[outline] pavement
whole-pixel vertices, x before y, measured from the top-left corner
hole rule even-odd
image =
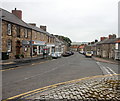
[[[27,65],[35,62],[40,62],[41,61],[42,62],[47,60],[48,59],[43,59],[43,57],[42,56],[38,57],[34,57],[30,58],[32,57],[19,59],[6,60],[2,60],[0,63],[1,67],[2,65],[2,70],[8,69],[11,68],[15,68],[21,66]]]
[[[63,86],[64,85],[48,89],[40,93],[27,98],[27,99],[35,101],[37,100],[38,101],[60,101],[58,100],[63,101],[120,101],[120,80],[118,80],[118,75],[114,75],[110,76],[111,75],[107,75],[103,76],[100,76],[91,78],[86,80],[87,79],[83,80],[85,79],[78,81],[77,81],[73,83],[67,84]]]
[[[105,63],[118,64],[120,63],[120,61],[116,60],[108,59],[101,58],[93,56],[92,58],[97,61],[104,62]]]

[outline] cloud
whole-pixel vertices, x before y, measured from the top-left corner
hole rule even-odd
[[[118,0],[36,0],[32,1],[32,0],[28,2],[28,0],[18,0],[17,2],[13,0],[12,2],[9,0],[4,0],[4,2],[2,2],[2,7],[7,10],[10,11],[16,7],[17,8],[22,10],[23,12],[23,20],[26,22],[33,22],[37,23],[37,26],[42,25],[47,25],[48,31],[49,32],[54,34],[64,35],[69,37],[74,41],[91,41],[97,38],[98,40],[101,35],[108,35],[109,33],[113,33],[117,34],[117,22],[118,22],[117,18],[118,14],[117,15]]]

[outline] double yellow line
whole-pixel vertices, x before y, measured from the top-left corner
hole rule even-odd
[[[29,91],[25,93],[20,94],[6,99],[2,101],[8,101],[13,99],[22,98],[26,98],[34,94],[36,94],[51,88],[54,88],[59,86],[62,85],[73,83],[83,80],[91,79],[103,77],[107,77],[116,75],[120,75],[120,74],[115,74],[111,75],[100,75],[89,77],[87,77],[79,79],[69,81],[56,84],[47,86],[45,87],[40,88],[30,91]]]

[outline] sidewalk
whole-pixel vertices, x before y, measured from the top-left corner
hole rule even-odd
[[[120,61],[109,59],[107,59],[96,57],[93,56],[92,58],[97,61],[108,63],[115,64],[119,64],[120,62]]]
[[[48,59],[43,59],[43,57],[42,56],[38,57],[34,57],[30,58],[32,57],[19,59],[9,60],[2,60],[0,64],[1,65],[3,70],[6,69],[13,68],[26,65],[30,64],[34,62],[40,62],[45,61]]]
[[[39,101],[60,101],[58,100],[63,101],[120,101],[120,79],[119,81],[117,75],[112,75],[114,76],[108,76],[93,78],[86,80],[77,81],[77,82],[65,85],[63,85],[59,87],[52,88],[42,92],[36,95],[34,95],[30,97],[29,96],[30,101],[36,101],[36,98]]]

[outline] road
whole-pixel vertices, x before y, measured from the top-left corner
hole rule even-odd
[[[114,64],[103,63],[99,62],[96,61],[91,58],[87,58],[84,56],[78,53],[75,53],[74,55],[67,57],[63,57],[58,59],[52,60],[50,60],[44,63],[37,63],[19,68],[13,70],[9,70],[5,71],[2,73],[3,83],[3,99],[4,99],[29,91],[42,87],[54,84],[71,80],[78,79],[85,77],[93,76],[98,75],[107,74],[112,73],[110,74],[118,73],[118,66]]]

